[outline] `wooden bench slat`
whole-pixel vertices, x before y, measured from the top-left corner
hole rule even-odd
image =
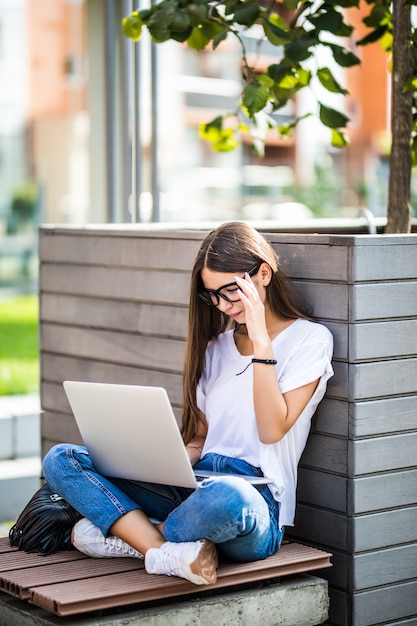
[[[67,616],[95,610],[140,603],[184,595],[199,594],[217,589],[330,567],[331,553],[295,543],[285,543],[275,555],[264,560],[247,563],[222,563],[218,570],[217,584],[200,587],[180,578],[163,576],[148,576],[141,560],[127,558],[119,559],[90,559],[76,551],[62,552],[46,557],[24,553],[10,547],[7,539],[0,539],[0,589],[21,599],[28,599],[34,604],[60,616]]]

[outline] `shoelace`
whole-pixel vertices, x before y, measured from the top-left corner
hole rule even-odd
[[[118,552],[122,551],[132,556],[136,556],[140,553],[127,543],[121,539],[113,536],[106,539],[105,541],[109,548],[111,552]]]
[[[184,568],[188,568],[189,563],[184,560],[184,550],[189,546],[186,547],[185,543],[182,544],[166,542],[162,547],[160,553],[161,560],[160,563],[165,571],[169,571],[171,574],[183,576]]]

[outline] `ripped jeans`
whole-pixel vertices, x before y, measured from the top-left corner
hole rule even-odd
[[[203,538],[213,541],[226,558],[236,561],[250,561],[265,558],[275,553],[280,547],[284,531],[279,526],[279,504],[273,497],[267,486],[258,489],[239,477],[231,476],[204,479],[195,490],[130,480],[104,477],[97,472],[85,447],[71,444],[58,444],[49,451],[43,462],[43,474],[49,485],[77,510],[97,526],[106,537],[113,523],[123,515],[135,509],[140,509],[150,518],[164,522],[163,533],[167,541],[177,542],[196,541]],[[245,461],[208,453],[196,464],[196,468],[221,472],[257,475],[257,470]]]

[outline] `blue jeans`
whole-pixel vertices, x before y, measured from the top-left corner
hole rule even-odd
[[[233,476],[210,478],[203,480],[195,490],[130,480],[104,477],[97,472],[85,447],[71,444],[59,444],[50,450],[43,460],[43,474],[49,485],[77,510],[101,529],[104,535],[108,535],[111,525],[123,515],[135,509],[141,509],[147,516],[164,522],[163,533],[167,541],[177,542],[194,541],[205,538],[214,542],[225,557],[237,561],[250,561],[265,558],[275,553],[281,545],[283,531],[279,527],[279,505],[267,487],[256,488],[243,479]],[[256,475],[260,472],[245,461],[208,453],[195,467],[201,469],[232,473]]]

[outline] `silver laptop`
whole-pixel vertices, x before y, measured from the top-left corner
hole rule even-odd
[[[185,448],[175,416],[165,389],[157,387],[65,381],[63,385],[82,437],[97,470],[105,476],[192,488],[196,487],[198,481],[209,476],[218,476],[222,474],[212,472],[194,471]],[[272,481],[265,477],[241,476],[253,484],[265,484]]]

